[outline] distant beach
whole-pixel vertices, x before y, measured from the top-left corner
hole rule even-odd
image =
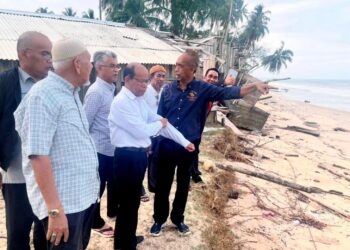
[[[326,107],[344,111],[350,112],[350,80],[341,80],[307,79],[293,79],[289,80],[271,83],[271,85],[279,88],[280,93],[284,96],[289,99],[303,102],[306,101],[318,106]]]

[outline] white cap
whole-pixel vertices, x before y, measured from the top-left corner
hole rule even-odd
[[[77,56],[81,54],[85,51],[87,50],[83,43],[80,40],[71,38],[65,38],[58,41],[53,45],[52,52],[52,61],[54,62],[61,61],[76,57]]]

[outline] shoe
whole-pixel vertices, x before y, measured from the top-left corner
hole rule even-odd
[[[191,231],[190,231],[188,226],[182,222],[178,224],[175,224],[178,230],[178,233],[183,236],[185,236],[191,234]]]
[[[150,231],[151,235],[155,237],[156,237],[161,235],[161,231],[163,226],[163,224],[158,223],[154,223],[151,228]]]
[[[97,229],[92,229],[92,232],[101,236],[101,237],[110,238],[114,237],[114,232],[113,228],[106,224],[101,228]]]
[[[196,183],[198,183],[203,182],[202,178],[198,175],[194,175],[193,177],[192,175],[192,180]]]
[[[141,201],[144,202],[148,202],[150,199],[148,195],[146,193],[144,196],[143,194],[140,198]]]
[[[141,236],[136,236],[136,240],[137,244],[139,244],[144,241],[144,236],[140,235]]]

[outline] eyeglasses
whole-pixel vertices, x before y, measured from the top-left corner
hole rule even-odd
[[[139,79],[135,77],[132,79],[134,79],[138,82],[142,84],[147,84],[148,83],[148,79]]]
[[[25,49],[31,51],[36,52],[44,59],[48,61],[51,60],[52,60],[52,54],[50,52],[46,51],[39,51],[29,48]]]
[[[103,67],[107,67],[113,69],[119,70],[122,68],[118,65],[114,64],[111,64],[107,65],[99,65]]]

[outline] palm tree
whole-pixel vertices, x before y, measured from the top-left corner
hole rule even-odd
[[[150,7],[150,0],[118,0],[114,1],[106,0],[102,0],[101,5],[106,12],[107,19],[119,22],[134,24],[136,26],[141,27],[148,28],[153,25],[159,26],[164,25],[164,21],[154,15],[156,9]]]
[[[112,18],[118,10],[122,10],[125,4],[125,0],[100,0],[100,8],[105,11],[105,15],[107,20],[112,20]]]
[[[286,68],[287,66],[287,62],[292,62],[292,58],[294,54],[291,50],[285,49],[284,48],[284,42],[282,40],[281,44],[281,47],[274,52],[273,54],[263,57],[262,62],[262,66],[263,66],[271,72],[275,73],[279,73],[280,69],[281,69],[282,65]]]
[[[54,14],[54,12],[52,11],[48,11],[48,7],[40,7],[34,12],[38,13],[49,14]]]
[[[240,44],[244,47],[254,47],[255,43],[265,36],[269,31],[267,26],[270,19],[268,16],[270,13],[270,11],[264,11],[264,9],[263,5],[257,5],[252,13],[244,30],[240,37]]]
[[[63,15],[68,16],[75,17],[76,15],[76,11],[73,10],[72,7],[67,7],[69,8],[65,8],[65,9],[62,13]]]
[[[94,12],[94,10],[90,9],[89,8],[87,12],[83,12],[82,15],[83,18],[94,19],[95,19]]]

